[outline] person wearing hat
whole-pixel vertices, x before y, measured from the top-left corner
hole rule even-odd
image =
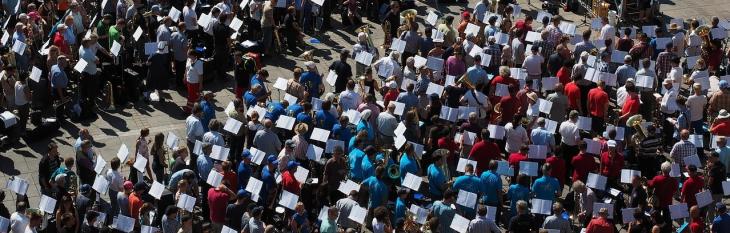
[[[171,57],[168,53],[168,49],[167,47],[170,36],[168,30],[167,40],[158,42],[156,46],[157,50],[149,56],[146,62],[149,68],[148,72],[149,72],[147,80],[147,90],[150,94],[154,93],[161,102],[165,102],[162,91],[168,89],[172,73],[170,66],[171,62]],[[162,28],[165,25],[161,25]]]
[[[252,154],[248,149],[244,149],[240,156],[241,158],[240,163],[239,163],[236,171],[237,181],[238,186],[237,189],[245,189],[251,176],[252,176],[254,172],[253,168],[251,164],[251,160]]]
[[[714,117],[718,116],[715,113],[720,111],[722,109],[730,109],[730,84],[725,80],[719,80],[719,90],[712,93],[709,99],[707,112],[709,116]]]
[[[133,192],[129,194],[129,202],[128,206],[129,210],[129,216],[137,220],[139,219],[140,211],[140,209],[144,203],[142,199],[142,195],[147,191],[147,185],[143,182],[139,182],[134,185],[134,187]],[[124,208],[123,206],[120,208]]]
[[[64,24],[58,24],[56,27],[56,32],[53,37],[52,44],[58,47],[60,51],[63,55],[71,55],[69,44],[67,42],[65,34],[66,34],[67,26]],[[111,28],[110,31],[111,33]]]
[[[680,57],[684,56],[685,54],[685,50],[686,44],[684,31],[680,30],[683,26],[684,25],[681,26],[676,23],[671,23],[669,26],[668,30],[671,35],[672,43],[674,47],[675,48],[673,52],[675,56]]]
[[[243,216],[246,211],[248,206],[251,202],[250,198],[251,194],[247,191],[243,189],[239,189],[237,193],[235,202],[230,204],[226,208],[225,213],[226,223],[225,225],[237,231],[241,231],[242,222],[242,218],[238,216]]]
[[[717,202],[715,206],[716,216],[713,220],[712,225],[712,231],[713,233],[718,232],[726,232],[730,231],[730,215],[727,214],[727,208],[725,204],[721,201]]]
[[[126,216],[130,216],[129,199],[134,189],[134,184],[130,181],[128,180],[123,183],[124,192],[118,192],[117,195],[114,200],[110,201],[115,201],[119,207],[119,213],[124,215]]]
[[[308,61],[303,64],[306,66],[306,70],[299,79],[299,83],[303,85],[311,97],[319,97],[324,90],[324,86],[323,84],[321,75],[320,75],[314,62]]]
[[[382,79],[386,79],[392,76],[396,76],[398,78],[402,77],[402,71],[401,67],[399,63],[400,53],[397,51],[391,51],[388,56],[384,56],[372,64],[372,68],[376,71],[378,76]]]
[[[597,233],[614,232],[614,228],[616,227],[611,224],[611,222],[608,218],[609,214],[613,214],[614,213],[609,213],[607,208],[600,208],[598,212],[598,217],[595,218],[591,220],[590,221],[586,229],[586,233]]]
[[[385,86],[387,88],[387,92],[386,93],[383,97],[383,104],[386,108],[387,107],[391,101],[396,101],[396,100],[400,93],[400,89],[398,86],[397,82],[392,80],[386,83]]]
[[[607,177],[608,181],[607,185],[611,186],[618,185],[618,179],[620,178],[620,174],[621,170],[624,166],[624,156],[617,151],[618,142],[614,140],[608,140],[606,144],[608,148],[608,151],[603,152],[600,157],[601,171],[601,175]]]
[[[296,195],[300,195],[303,184],[303,182],[301,182],[295,177],[295,173],[300,165],[301,164],[293,160],[291,160],[286,163],[286,168],[282,175],[281,181],[282,189],[292,193]]]
[[[713,135],[717,135],[721,136],[730,137],[730,113],[725,109],[721,109],[718,114],[714,120],[711,126],[710,131]]]
[[[277,186],[276,177],[277,167],[279,166],[279,162],[275,154],[270,154],[266,160],[266,164],[261,171],[261,177],[262,185],[259,195],[259,204],[263,206],[268,206],[270,202],[275,200],[273,200],[277,191]]]
[[[371,44],[368,34],[364,32],[360,32],[357,36],[357,40],[356,44],[352,48],[352,59],[356,58],[361,52],[366,52],[374,56],[372,58],[376,58],[378,53],[377,48]],[[361,62],[355,62],[355,77],[363,75],[365,71],[369,66],[359,63]]]

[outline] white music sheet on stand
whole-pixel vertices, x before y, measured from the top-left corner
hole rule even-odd
[[[476,161],[463,158],[459,158],[459,160],[457,166],[457,171],[460,172],[465,172],[466,163],[467,164],[472,164],[473,168],[476,168],[477,164],[477,162]]]
[[[586,186],[592,188],[601,190],[605,190],[607,181],[607,177],[597,174],[593,173],[589,173],[587,179]]]
[[[626,224],[628,224],[634,221],[635,219],[633,215],[637,208],[623,208],[625,209],[621,209],[623,223]]]
[[[266,153],[254,147],[251,147],[250,150],[249,150],[252,156],[251,159],[251,161],[258,165],[263,165],[262,163],[265,157],[266,157]]]
[[[523,173],[529,176],[534,177],[538,175],[538,167],[539,167],[538,163],[534,162],[524,161],[520,161],[519,166],[519,172],[522,173]]]
[[[418,191],[423,180],[423,178],[415,175],[411,173],[407,173],[402,183],[404,187],[406,187],[413,190],[417,192]]]
[[[699,148],[703,148],[704,146],[703,139],[703,135],[692,134],[690,135],[689,136],[688,141],[692,142],[695,146],[695,147]]]
[[[364,224],[364,221],[367,214],[367,210],[357,205],[353,206],[352,205],[351,211],[348,217],[350,219],[361,224]]]
[[[281,129],[291,130],[293,127],[296,121],[296,119],[295,118],[284,115],[281,115],[277,120],[275,125],[276,125],[277,128],[283,128]]]
[[[700,207],[701,208],[711,204],[714,202],[711,192],[708,190],[694,194],[697,202],[698,207]]]
[[[450,227],[452,229],[460,233],[464,233],[467,231],[469,224],[469,220],[458,214],[454,214],[454,217],[451,222]]]
[[[694,165],[699,168],[703,167],[702,166],[698,155],[695,154],[687,157],[685,157],[683,159],[685,164],[688,165]]]
[[[108,190],[109,183],[104,176],[98,175],[97,175],[93,184],[92,188],[101,194],[106,194]]]
[[[532,199],[531,200],[532,206],[531,213],[538,214],[546,215],[550,215],[552,208],[552,200],[546,200],[534,198]]]
[[[586,142],[587,148],[587,152],[591,154],[600,155],[601,153],[600,149],[601,145],[600,143],[591,139],[587,139],[588,138],[584,139],[585,144]]]
[[[328,139],[326,144],[325,153],[334,153],[334,149],[338,146],[340,146],[343,150],[344,152],[345,148],[344,144],[345,145],[344,141],[331,139]]]
[[[624,141],[625,139],[625,128],[623,127],[617,127],[613,125],[609,124],[606,127],[606,132],[611,132],[609,131],[614,130],[616,131],[616,135],[615,139],[619,141]]]
[[[681,172],[679,164],[675,163],[672,163],[670,173],[669,172],[670,177],[679,177],[681,176]]]
[[[314,128],[311,135],[310,139],[326,143],[328,138],[329,138],[330,132],[331,131],[319,128]]]
[[[250,177],[245,189],[247,192],[251,193],[252,200],[256,202],[258,202],[261,189],[263,185],[263,182],[253,177]]]
[[[631,184],[634,177],[635,176],[641,177],[641,171],[634,170],[628,169],[622,169],[621,172],[621,180],[620,178],[621,183]]]
[[[558,126],[558,122],[545,118],[545,129],[551,133],[555,134],[557,132]]]
[[[135,162],[133,165],[133,167],[143,174],[146,173],[146,168],[148,163],[148,159],[143,156],[139,154],[137,154],[135,161]]]
[[[336,81],[338,77],[338,76],[335,71],[331,70],[330,69],[326,78],[326,82],[331,86],[335,86]]]
[[[459,191],[456,203],[460,205],[468,208],[475,209],[475,208],[477,201],[477,194],[467,191],[463,190],[459,190]]]
[[[427,59],[426,66],[430,69],[434,71],[443,71],[444,59],[436,57],[429,56]]]
[[[370,53],[365,51],[361,51],[356,55],[356,59],[355,57],[356,62],[360,63],[366,66],[370,66],[373,58],[373,54]]]
[[[428,11],[428,14],[425,21],[430,25],[435,26],[436,26],[436,22],[438,19],[438,15],[436,14],[432,11]]]
[[[592,123],[592,119],[589,117],[585,117],[579,116],[578,123],[577,125],[579,129],[589,131],[591,130]]]
[[[671,219],[676,220],[676,219],[685,218],[689,217],[689,215],[687,203],[677,203],[679,204],[669,205],[669,207]]]
[[[36,82],[37,84],[40,80],[40,78],[42,74],[42,70],[41,70],[35,66],[33,66],[32,69],[30,76],[30,79]]]
[[[510,176],[508,177],[514,176],[514,169],[509,165],[508,161],[503,160],[499,160],[498,163],[497,174],[505,176]]]

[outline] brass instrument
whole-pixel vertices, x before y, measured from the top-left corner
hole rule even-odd
[[[370,36],[371,35],[370,26],[369,24],[364,24],[355,30],[355,33],[358,34],[361,32],[363,32],[366,34],[368,46],[374,48],[374,44]],[[373,56],[374,61],[378,56],[378,51],[379,50],[375,49],[374,58]],[[389,40],[389,37],[385,36],[386,40]],[[388,30],[383,29],[387,32],[390,30]],[[371,51],[366,51],[369,52]]]
[[[635,146],[639,146],[644,139],[646,138],[647,134],[646,130],[641,126],[641,123],[643,119],[642,115],[638,114],[635,115],[630,117],[626,120],[626,125],[634,128],[636,132],[632,137],[632,139],[630,142],[634,143]]]
[[[107,81],[105,87],[106,85],[108,96],[108,103],[109,105],[106,110],[109,111],[114,111],[115,109],[113,90],[113,83],[112,85],[111,81]]]
[[[696,34],[702,37],[709,36],[711,29],[708,25],[701,25],[695,29]]]
[[[416,19],[417,11],[414,9],[408,9],[410,10],[405,10],[400,13],[400,21],[404,23],[398,28],[397,36],[401,35],[404,32],[410,30],[412,24],[414,24]]]
[[[464,74],[457,80],[456,84],[461,84],[465,87],[469,89],[474,89],[475,87],[475,86],[467,76],[468,75]]]
[[[387,168],[388,176],[392,179],[399,179],[400,177],[400,169],[398,165],[396,164],[392,164]]]
[[[391,26],[389,21],[385,20],[383,24],[381,24],[381,29],[383,30],[384,34],[384,42],[382,46],[380,47],[385,48],[386,48],[390,47],[391,40],[390,26]],[[370,43],[370,39],[368,39],[369,41]]]

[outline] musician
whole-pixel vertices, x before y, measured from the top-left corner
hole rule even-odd
[[[366,186],[369,194],[368,203],[368,207],[369,211],[368,216],[372,216],[373,209],[387,204],[388,196],[388,188],[383,181],[386,177],[385,167],[381,165],[376,168],[374,175],[369,177],[364,180],[361,185]],[[373,151],[373,155],[375,149],[371,146],[369,146]],[[367,216],[365,220],[369,219]]]
[[[654,189],[654,194],[658,200],[658,206],[653,206],[654,209],[662,212],[662,214],[665,220],[670,220],[670,215],[668,206],[672,204],[674,194],[678,188],[678,181],[674,178],[669,175],[671,168],[671,163],[668,161],[661,164],[661,174],[656,175],[652,180],[648,181],[648,187]]]
[[[199,33],[197,21],[198,21],[197,15],[194,8],[193,8],[197,0],[185,0],[185,6],[182,11],[182,17],[184,25],[185,31],[184,29],[185,34],[191,41],[193,45],[197,45],[198,39],[197,33]]]
[[[118,19],[115,25],[109,27],[108,32],[109,37],[108,35],[109,40],[108,45],[110,50],[112,48],[111,47],[115,41],[120,44],[124,45],[125,36],[124,35],[124,29],[126,25],[126,21],[123,19]],[[54,42],[58,40],[59,39],[54,39]],[[58,47],[58,43],[54,43],[57,45]],[[63,52],[63,49],[60,50]],[[57,32],[57,36],[59,35]],[[62,37],[61,40],[63,40]]]
[[[347,174],[347,161],[343,157],[344,148],[339,146],[335,146],[333,150],[332,158],[328,159],[324,166],[323,178],[325,182],[322,184],[327,186],[329,201],[330,205],[332,205],[343,196],[338,190],[341,181],[344,181]]]
[[[148,80],[147,78],[148,87],[147,91],[152,92],[160,92],[163,90],[168,89],[170,77],[172,73],[170,69],[171,57],[165,50],[167,50],[167,43],[161,42],[157,42],[157,51],[153,54],[147,59],[146,63],[149,67]],[[158,94],[160,101],[164,101],[163,96]]]
[[[727,176],[727,171],[726,167],[727,165],[720,161],[720,154],[716,152],[712,152],[710,156],[708,156],[707,165],[706,163],[705,171],[707,171],[706,176],[708,188],[711,192],[713,200],[717,203],[721,203],[724,195],[722,184],[725,180]],[[708,217],[715,216],[715,211],[712,209],[710,209],[707,214]]]
[[[274,12],[275,7],[277,4],[277,0],[270,0],[268,4],[264,5],[262,10],[263,14],[261,18],[261,27],[263,34],[262,40],[263,42],[264,54],[267,55],[271,54],[274,43],[274,29],[275,25]],[[194,2],[194,0],[188,0]],[[284,1],[286,0],[279,0]]]
[[[56,28],[57,32],[55,34],[53,38],[53,45],[57,46],[60,50],[63,55],[70,55],[70,48],[65,37],[67,26],[64,24],[59,24]],[[111,33],[111,28],[110,31]]]
[[[311,97],[319,97],[324,91],[324,87],[321,76],[317,70],[315,63],[311,61],[308,61],[304,63],[306,67],[306,72],[302,73],[301,77],[299,78],[299,82],[303,85]]]
[[[296,15],[296,11],[294,6],[290,6],[287,8],[287,12],[282,26],[284,30],[283,33],[286,39],[287,48],[294,54],[297,54],[299,51],[298,47],[300,34],[302,29],[297,21]]]
[[[337,75],[338,78],[336,79],[334,87],[335,87],[335,93],[339,93],[345,90],[346,85],[352,77],[352,71],[351,66],[347,63],[347,59],[350,54],[349,50],[343,48],[340,52],[340,59],[334,62],[329,66],[328,70],[334,71]]]
[[[582,53],[585,52],[590,52],[596,49],[596,47],[590,39],[592,32],[591,30],[585,30],[581,35],[583,41],[580,42],[575,45],[575,48],[573,52],[573,57],[578,58],[578,57],[582,57]],[[583,76],[582,73],[581,76]],[[574,72],[575,74],[575,69]]]
[[[458,177],[453,181],[452,190],[462,190],[470,192],[478,195],[481,194],[481,181],[479,177],[474,174],[474,168],[472,164],[466,164],[464,171],[465,171],[464,175]],[[475,217],[475,211],[473,208],[457,205],[457,211],[465,217],[470,219]]]
[[[683,31],[679,30],[679,26],[675,23],[671,23],[669,26],[669,32],[671,36],[672,44],[674,45],[674,49],[673,52],[675,56],[680,56],[678,57],[684,56],[684,53],[686,44],[685,39],[685,35]]]
[[[24,43],[29,47],[26,47],[26,51],[24,51],[22,55],[14,51],[16,63],[17,67],[21,70],[28,70],[28,67],[31,53],[29,48],[30,44],[30,38],[27,38],[25,32],[26,28],[24,24],[18,21],[15,26],[15,31],[12,37],[12,45],[19,42]]]
[[[52,66],[50,72],[51,76],[50,80],[51,84],[52,94],[55,100],[62,100],[66,99],[66,89],[68,85],[69,80],[65,71],[68,65],[68,61],[65,55],[59,55],[56,61],[57,64]],[[13,66],[8,65],[4,67],[5,75],[10,75],[14,74],[15,70]]]
[[[189,48],[190,42],[186,28],[187,27],[184,22],[180,22],[176,28],[173,28],[173,32],[169,40],[169,47],[172,51],[173,57],[173,62],[175,77],[174,75],[175,82],[178,88],[184,87],[185,64],[187,59],[187,52]],[[236,96],[237,99],[241,99],[243,94],[243,90],[239,91],[237,87]],[[238,65],[240,58],[240,53],[236,58],[236,62]],[[248,82],[248,76],[244,78]],[[236,67],[245,67],[243,65]]]
[[[399,1],[390,1],[390,10],[385,14],[384,19],[382,26],[384,32],[387,36],[385,38],[385,44],[389,45],[392,39],[391,37],[398,35],[398,29],[400,25],[400,6]]]
[[[202,62],[198,59],[200,55],[197,51],[193,50],[188,50],[188,59],[186,63],[186,71],[187,97],[187,104],[185,108],[186,112],[189,112],[192,107],[192,105],[198,101],[200,89],[200,84],[202,80],[203,71],[203,67]]]

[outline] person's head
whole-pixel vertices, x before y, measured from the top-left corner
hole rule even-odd
[[[716,207],[717,216],[724,214],[727,212],[727,208],[723,202],[718,202],[717,201],[715,209]]]
[[[72,169],[75,163],[75,161],[74,157],[68,157],[64,158],[64,164],[67,169]]]
[[[188,214],[183,214],[180,220],[180,221],[182,224],[182,228],[185,229],[192,229],[193,225],[193,218],[192,216]]]
[[[339,210],[338,208],[333,206],[329,208],[327,213],[328,215],[328,219],[332,220],[336,220],[338,218]]]
[[[520,214],[527,214],[528,210],[528,204],[527,202],[523,200],[518,200],[516,206],[517,212]]]
[[[443,198],[443,202],[449,203],[453,203],[453,202],[458,194],[459,193],[450,188],[448,188],[444,193]]]
[[[28,204],[24,201],[18,201],[16,205],[16,212],[25,214],[28,207]]]
[[[584,41],[589,41],[591,36],[592,32],[591,30],[586,30],[582,32],[582,37]]]
[[[41,213],[34,211],[29,214],[29,225],[32,227],[41,227],[41,226],[43,222],[43,217]]]
[[[690,130],[684,129],[680,131],[680,138],[685,141],[689,139],[690,132],[688,131]]]
[[[174,206],[170,205],[172,206],[168,206],[165,210],[165,216],[169,219],[173,219],[177,218],[178,211],[179,211],[178,207]]]
[[[660,167],[662,174],[667,175],[670,173],[671,169],[672,166],[670,162],[666,161],[660,165]]]
[[[466,174],[473,174],[474,170],[474,168],[472,164],[468,163],[465,165],[465,169],[464,169]]]
[[[606,208],[600,208],[598,213],[601,218],[607,218],[609,213],[608,214],[608,209]]]
[[[584,183],[582,181],[578,180],[574,182],[573,183],[572,187],[576,192],[583,193],[586,191],[586,187]]]

